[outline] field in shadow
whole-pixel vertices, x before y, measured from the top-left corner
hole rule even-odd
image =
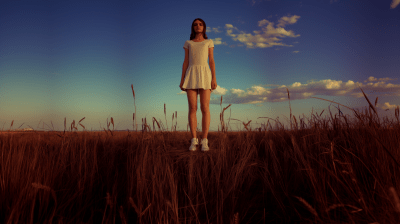
[[[1,134],[0,139],[0,223],[227,223],[395,223],[400,221],[400,205],[398,195],[400,183],[400,133],[399,108],[395,110],[396,121],[380,119],[374,107],[366,97],[371,108],[362,112],[354,111],[356,119],[350,120],[346,116],[335,114],[323,119],[320,114],[312,114],[309,120],[291,118],[292,127],[288,131],[278,124],[274,128],[269,123],[262,128],[232,133],[226,131],[225,126],[218,132],[210,132],[208,136],[210,151],[189,151],[191,132],[164,131],[157,120],[158,131],[143,122],[143,131],[118,133],[106,129],[102,132],[73,132],[74,128],[64,132]]]

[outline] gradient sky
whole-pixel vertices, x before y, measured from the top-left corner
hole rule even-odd
[[[332,113],[337,113],[336,105],[329,102],[309,97],[318,97],[337,102],[352,108],[364,109],[368,104],[358,86],[362,88],[372,102],[379,96],[377,107],[380,117],[394,117],[394,110],[400,103],[400,53],[400,0],[364,1],[330,0],[304,0],[300,1],[266,0],[168,1],[80,1],[0,1],[0,126],[7,131],[13,119],[13,128],[28,128],[63,131],[65,116],[68,130],[73,119],[77,122],[84,117],[82,124],[89,130],[101,130],[113,116],[116,130],[133,130],[132,116],[135,111],[131,83],[135,89],[138,131],[141,129],[141,119],[146,117],[148,122],[154,117],[165,124],[164,103],[166,104],[168,128],[172,123],[172,114],[178,111],[177,130],[186,130],[188,122],[188,103],[186,93],[179,88],[184,58],[184,42],[190,39],[191,25],[195,18],[202,18],[207,25],[206,34],[214,43],[214,54],[217,88],[211,95],[210,107],[211,119],[210,131],[217,131],[219,123],[220,101],[223,95],[222,108],[232,104],[225,112],[225,123],[229,117],[246,122],[251,121],[251,128],[257,128],[268,120],[257,117],[277,118],[286,127],[290,113],[286,87],[290,93],[292,114],[310,119],[312,110],[319,113],[325,109],[324,115],[330,106]],[[232,131],[244,129],[240,122],[230,120]],[[197,116],[198,126],[201,132],[201,115],[199,95]],[[343,113],[353,117],[352,111],[340,106]]]

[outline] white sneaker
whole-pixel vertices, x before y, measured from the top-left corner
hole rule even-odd
[[[189,148],[190,151],[196,151],[197,147],[197,146],[199,143],[198,144],[198,139],[196,138],[192,138],[191,141],[191,146]]]
[[[205,138],[201,140],[202,149],[200,150],[204,151],[208,151],[209,150],[208,143],[208,139]]]

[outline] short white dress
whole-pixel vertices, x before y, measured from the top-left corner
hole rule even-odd
[[[211,87],[212,75],[211,70],[207,61],[208,57],[208,49],[214,47],[212,39],[206,39],[201,42],[197,42],[190,40],[188,40],[185,42],[183,47],[189,49],[189,65],[186,71],[184,81],[182,88],[185,92],[187,89],[211,89],[211,93],[213,91]]]

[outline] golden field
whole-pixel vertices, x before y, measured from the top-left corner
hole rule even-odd
[[[400,223],[400,134],[399,107],[395,111],[396,121],[380,118],[373,104],[365,97],[370,106],[368,110],[361,112],[354,111],[356,119],[351,120],[345,116],[329,112],[330,116],[324,119],[321,114],[312,114],[310,119],[290,117],[291,127],[288,131],[278,122],[268,122],[264,127],[254,130],[248,129],[238,132],[229,132],[223,118],[223,113],[229,106],[221,110],[221,131],[208,133],[210,151],[202,152],[199,147],[194,153],[188,150],[191,137],[190,132],[177,132],[172,125],[171,130],[153,117],[153,128],[142,118],[142,132],[114,132],[108,128],[114,124],[113,117],[103,132],[78,132],[74,121],[68,131],[64,120],[65,132],[1,133],[0,138],[0,223],[214,223]]]

